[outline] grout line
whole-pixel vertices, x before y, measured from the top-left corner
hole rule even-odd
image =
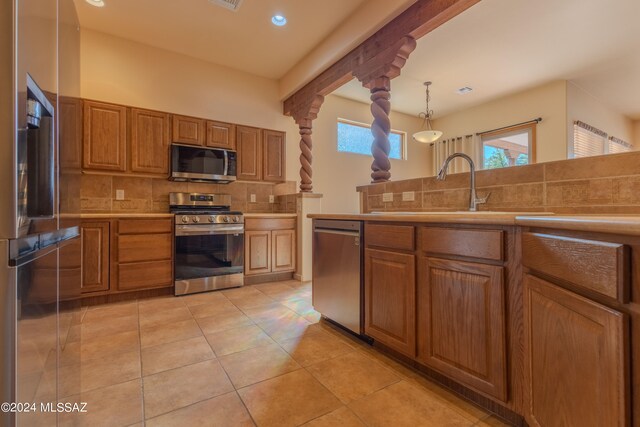
[[[140,318],[139,305],[139,301],[140,300],[136,299],[136,312],[138,320],[138,352],[140,372],[141,397],[142,409],[142,420],[143,425],[146,425],[145,398],[144,382],[142,357],[141,334]]]

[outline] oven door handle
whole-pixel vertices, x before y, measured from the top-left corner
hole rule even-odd
[[[182,226],[177,226],[175,232],[176,236],[187,236],[210,235],[242,234],[244,234],[244,226],[225,226],[221,227],[211,226],[184,226],[180,225]]]

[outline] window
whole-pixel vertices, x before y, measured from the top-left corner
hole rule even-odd
[[[526,165],[535,162],[535,148],[536,124],[534,123],[482,134],[483,169],[493,169],[512,166]]]
[[[370,125],[364,124],[343,119],[338,119],[337,128],[337,147],[339,152],[346,152],[366,155],[370,156],[373,137],[371,133]],[[389,139],[391,147],[389,157],[393,159],[406,159],[405,148],[406,132],[392,130],[389,135]]]
[[[622,140],[612,136],[608,136],[606,132],[580,121],[574,122],[574,128],[572,154],[570,157],[575,158],[595,156],[599,155],[621,153],[631,151],[632,148],[630,144]]]

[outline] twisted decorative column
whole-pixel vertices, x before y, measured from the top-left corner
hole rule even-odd
[[[301,164],[300,173],[301,182],[300,183],[300,192],[312,192],[312,162],[313,158],[312,153],[312,122],[316,118],[324,99],[323,95],[316,94],[314,96],[302,99],[298,99],[290,113],[299,127],[300,138],[300,149],[301,153],[299,159]]]
[[[390,109],[390,79],[385,77],[379,79],[371,89],[371,112],[374,119],[371,128],[373,139],[371,150],[374,159],[371,166],[372,171],[371,176],[373,183],[389,181],[391,174],[390,172],[391,166],[389,159],[390,147],[389,137],[391,126],[389,117]]]
[[[312,192],[312,158],[313,160],[312,151],[312,140],[311,136],[312,132],[311,125],[311,121],[303,121],[306,123],[299,123],[299,132],[301,136],[300,145],[301,154],[299,159],[301,164],[300,173],[301,182],[300,187],[300,192]]]

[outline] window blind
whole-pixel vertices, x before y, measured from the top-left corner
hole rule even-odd
[[[574,126],[573,157],[576,158],[594,156],[605,154],[605,146],[607,142],[607,134],[600,130],[580,121],[575,121]]]
[[[632,150],[631,145],[627,142],[618,138],[611,136],[608,140],[608,153],[614,154],[615,153],[619,153],[628,152]]]

